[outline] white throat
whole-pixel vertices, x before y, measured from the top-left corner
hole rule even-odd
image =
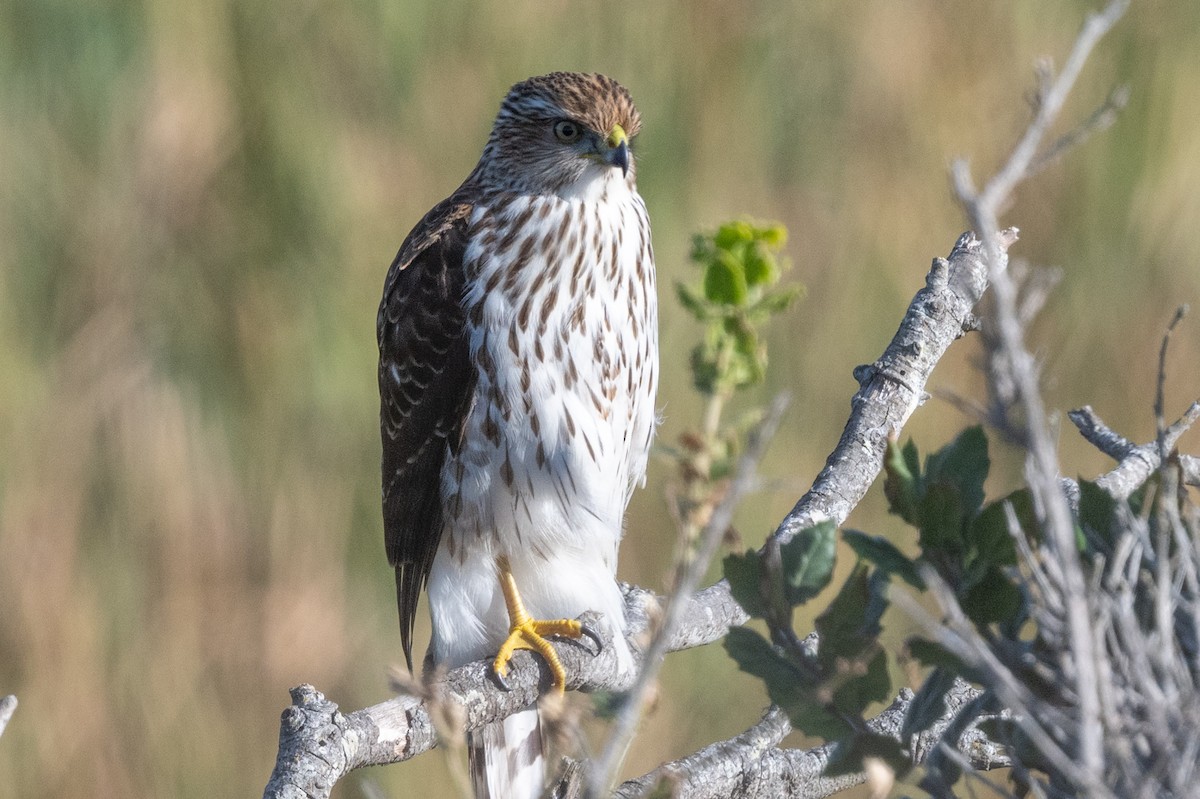
[[[564,187],[558,191],[558,197],[569,201],[596,202],[604,200],[611,201],[628,197],[631,192],[625,176],[617,169],[610,166],[597,164],[588,167],[577,181]]]

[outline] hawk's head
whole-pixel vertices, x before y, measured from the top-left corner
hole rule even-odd
[[[640,116],[627,90],[611,78],[598,74],[557,72],[529,79],[513,86],[501,106],[476,174],[495,188],[538,194],[589,195],[594,184],[600,186],[616,176],[632,187],[635,169],[629,144],[640,128]]]

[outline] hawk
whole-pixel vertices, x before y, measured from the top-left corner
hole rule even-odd
[[[503,100],[481,159],[460,187],[425,216],[405,239],[387,274],[377,320],[381,406],[383,513],[388,560],[395,568],[402,644],[410,670],[414,618],[422,585],[428,588],[432,633],[428,659],[447,668],[495,655],[494,670],[502,680],[514,648],[534,649],[548,660],[555,689],[564,690],[564,672],[545,636],[597,635],[574,620],[585,611],[597,611],[624,667],[632,663],[624,639],[623,602],[615,576],[624,513],[634,487],[643,481],[656,420],[654,406],[658,372],[656,291],[650,230],[645,204],[637,192],[631,146],[641,119],[626,89],[604,75],[558,72],[517,83]],[[478,796],[540,796],[545,781],[535,707],[484,728],[467,743]]]

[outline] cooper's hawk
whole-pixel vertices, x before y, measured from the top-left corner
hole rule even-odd
[[[428,584],[432,626],[431,659],[449,667],[496,655],[495,670],[503,677],[513,647],[535,649],[548,658],[559,691],[564,677],[542,635],[581,635],[575,618],[586,611],[598,611],[623,663],[629,664],[621,596],[614,575],[624,512],[634,486],[643,481],[655,421],[654,400],[658,373],[656,292],[649,224],[644,203],[636,190],[630,145],[641,120],[625,88],[598,74],[555,73],[516,84],[503,101],[479,163],[458,190],[428,213],[406,238],[388,272],[378,318],[384,518],[388,558],[395,568],[403,648],[410,667],[414,616],[422,584]],[[535,708],[483,729],[469,744],[478,794],[498,797],[539,796],[544,778]]]

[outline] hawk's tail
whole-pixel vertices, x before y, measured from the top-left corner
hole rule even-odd
[[[476,799],[539,799],[544,792],[545,768],[541,731],[536,707],[529,707],[502,720],[490,724],[467,736],[467,745],[470,773]]]

